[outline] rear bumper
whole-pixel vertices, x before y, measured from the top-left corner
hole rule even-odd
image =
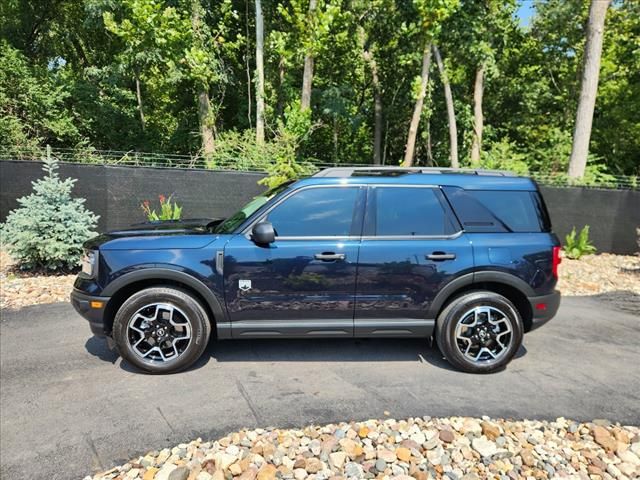
[[[108,334],[105,329],[104,316],[105,308],[111,297],[100,297],[88,295],[74,288],[70,296],[71,303],[77,312],[89,322],[90,329],[95,336],[104,337]],[[98,307],[96,302],[100,302],[101,307]]]
[[[555,316],[559,308],[561,296],[560,291],[555,291],[552,293],[547,295],[532,297],[528,297],[528,300],[531,306],[531,311],[533,312],[532,319],[532,324],[530,330],[533,330],[545,324]]]

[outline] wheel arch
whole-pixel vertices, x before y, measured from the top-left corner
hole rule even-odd
[[[533,311],[527,297],[536,295],[531,286],[516,276],[507,273],[490,271],[488,272],[475,272],[463,275],[447,284],[436,296],[429,311],[429,318],[437,319],[441,311],[455,298],[467,292],[477,290],[488,290],[504,296],[514,304],[523,320],[525,332],[529,331],[532,326]]]
[[[180,288],[190,293],[200,301],[208,314],[212,329],[215,333],[217,322],[225,322],[225,316],[221,303],[212,291],[200,280],[187,273],[166,268],[145,268],[145,269],[129,273],[115,279],[103,290],[102,295],[111,298],[105,308],[104,325],[107,332],[111,332],[115,315],[127,298],[139,291],[154,286],[172,286]]]

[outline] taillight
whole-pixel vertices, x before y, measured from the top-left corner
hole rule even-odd
[[[560,254],[561,248],[560,246],[554,246],[552,250],[552,268],[553,276],[558,279],[558,267],[561,262],[561,258]]]

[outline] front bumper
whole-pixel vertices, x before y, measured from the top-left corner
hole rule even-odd
[[[533,313],[530,331],[535,329],[545,324],[555,316],[559,308],[561,296],[560,291],[555,291],[552,293],[547,295],[532,297],[528,297],[528,300],[531,306],[531,310]]]
[[[74,288],[70,296],[71,303],[77,312],[83,317],[88,320],[92,333],[96,336],[101,337],[105,337],[109,332],[106,331],[104,320],[105,313],[105,309],[110,297],[101,297],[89,295]],[[101,305],[99,308],[98,303]]]

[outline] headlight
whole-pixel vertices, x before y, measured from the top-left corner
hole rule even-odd
[[[93,250],[86,250],[82,258],[82,272],[90,276],[94,276],[96,266],[97,262],[97,252]]]

